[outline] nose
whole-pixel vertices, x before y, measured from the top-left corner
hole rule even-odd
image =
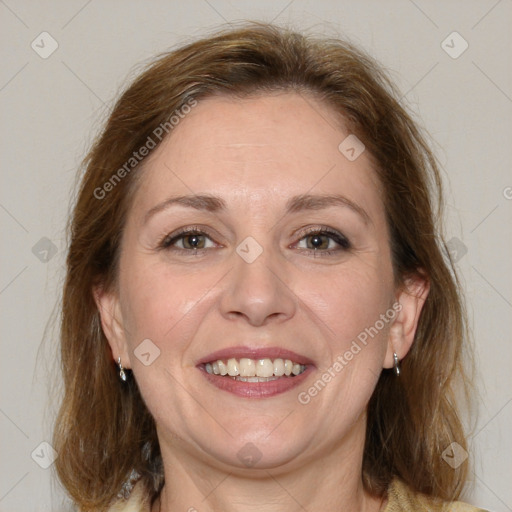
[[[263,326],[272,322],[283,322],[293,317],[296,311],[297,299],[293,292],[285,281],[284,268],[277,263],[276,258],[272,261],[269,251],[265,250],[255,261],[248,263],[236,253],[233,256],[234,260],[234,266],[227,276],[228,282],[221,299],[221,307],[223,316],[230,320],[242,319],[253,326]]]

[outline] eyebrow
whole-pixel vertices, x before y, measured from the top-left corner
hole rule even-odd
[[[334,206],[340,206],[349,208],[361,217],[365,224],[371,223],[370,217],[364,209],[356,203],[342,195],[318,195],[305,194],[293,197],[287,202],[286,209],[288,213],[294,213],[306,210],[319,210],[328,208]]]
[[[335,206],[349,208],[361,217],[365,224],[371,223],[370,217],[366,211],[356,203],[349,199],[341,195],[322,195],[302,194],[289,199],[286,204],[286,213],[295,213],[310,210],[320,210]],[[160,212],[169,208],[174,205],[178,205],[202,211],[213,212],[225,211],[227,208],[226,202],[220,197],[209,195],[183,195],[169,198],[149,210],[144,217],[144,224],[153,216]]]
[[[214,212],[226,209],[226,204],[224,200],[218,197],[209,195],[186,195],[184,196],[172,197],[166,200],[152,208],[145,214],[144,220],[144,224],[154,215],[174,205],[179,205],[203,211]]]

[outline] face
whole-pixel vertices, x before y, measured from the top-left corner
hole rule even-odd
[[[350,440],[364,440],[365,410],[382,368],[391,366],[393,350],[403,357],[413,339],[416,309],[395,288],[382,193],[368,154],[349,159],[337,148],[349,134],[331,109],[312,97],[286,93],[242,99],[218,97],[201,100],[173,131],[171,136],[149,157],[130,211],[122,241],[118,290],[99,298],[103,323],[115,359],[121,355],[124,367],[132,368],[146,403],[155,419],[163,452],[185,452],[199,461],[236,469],[257,463],[256,468],[291,467],[347,449]]]

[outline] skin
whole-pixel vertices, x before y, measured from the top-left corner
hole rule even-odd
[[[244,511],[338,510],[352,511],[379,510],[383,501],[364,492],[361,476],[367,405],[382,369],[393,367],[393,351],[402,359],[410,348],[428,286],[418,278],[399,289],[395,288],[384,208],[378,180],[366,151],[351,163],[337,148],[349,133],[332,110],[315,98],[292,93],[283,93],[240,99],[217,96],[202,100],[148,159],[123,234],[118,285],[115,291],[96,290],[97,302],[113,357],[132,370],[148,407],[156,421],[167,483],[153,510]],[[312,359],[314,367],[303,386],[264,400],[239,397],[210,385],[196,366],[199,359],[214,351],[238,345],[257,347],[280,346]],[[362,331],[376,322],[398,300],[403,308],[308,404],[298,403],[298,393],[312,386]],[[367,219],[350,207],[335,205],[320,209],[286,212],[286,201],[299,194],[340,194],[366,211]],[[226,209],[213,212],[174,204],[147,217],[149,212],[173,195],[214,195],[225,201]],[[204,251],[183,248],[191,239],[181,239],[171,248],[159,248],[160,241],[180,228],[199,225],[206,234]],[[347,250],[326,235],[317,250],[305,229],[326,227],[341,232],[351,244]],[[254,262],[248,263],[235,252],[238,245],[250,235],[264,250]],[[161,354],[147,367],[133,353],[142,340],[150,338]],[[262,459],[250,469],[236,454],[248,443],[252,442]]]

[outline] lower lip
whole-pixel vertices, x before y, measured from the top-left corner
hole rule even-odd
[[[282,377],[275,380],[263,382],[255,382],[255,383],[239,381],[229,377],[210,374],[203,369],[199,368],[207,380],[212,384],[218,388],[244,398],[269,398],[287,392],[301,384],[307,377],[312,370],[312,366],[307,366],[305,371],[298,375],[293,377]]]

